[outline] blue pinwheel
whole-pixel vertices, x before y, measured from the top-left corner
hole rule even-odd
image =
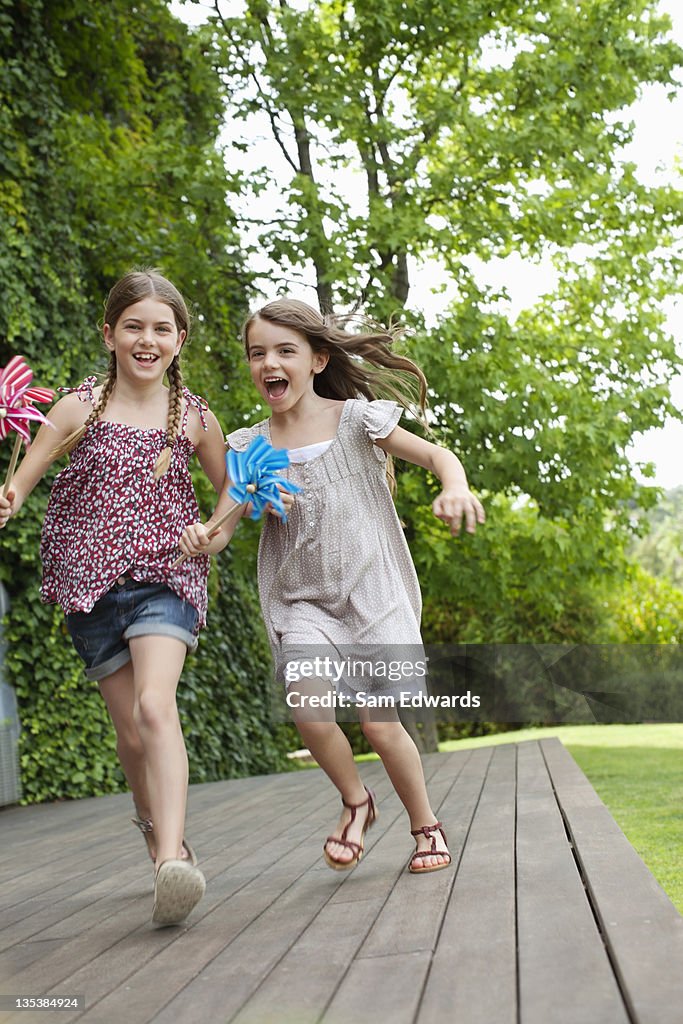
[[[280,493],[280,488],[295,494],[301,490],[298,486],[279,476],[278,471],[290,465],[287,449],[275,449],[260,435],[255,438],[244,452],[238,452],[230,449],[226,456],[228,476],[232,483],[227,492],[240,507],[250,502],[254,505],[250,518],[256,520],[260,518],[267,505],[272,505],[286,523],[286,516]]]
[[[291,493],[299,493],[301,488],[278,475],[279,470],[289,465],[289,456],[286,449],[275,449],[259,434],[244,452],[229,450],[226,456],[226,464],[231,485],[228,489],[228,494],[236,503],[214,523],[209,538],[214,537],[229,518],[242,512],[249,502],[253,503],[252,519],[259,519],[269,504],[280,514],[283,521],[287,519],[280,492],[281,488]],[[183,563],[188,556],[182,554],[173,564],[173,569]]]

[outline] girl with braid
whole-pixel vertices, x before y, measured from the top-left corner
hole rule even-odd
[[[187,651],[196,649],[198,631],[205,623],[209,559],[206,555],[175,566],[180,536],[199,514],[187,463],[195,453],[217,492],[225,492],[224,444],[219,424],[204,402],[184,388],[179,358],[190,327],[187,307],[177,289],[155,270],[129,272],[111,289],[105,306],[104,343],[111,357],[102,386],[91,376],[55,405],[49,416],[53,429],[43,426],[15,476],[7,499],[0,498],[0,528],[18,511],[54,459],[69,452],[71,462],[55,478],[42,532],[42,600],[61,604],[73,642],[91,680],[97,680],[117,732],[117,751],[136,804],[136,824],[142,829],[155,865],[155,897],[152,921],[163,926],[181,922],[201,898],[206,884],[193,852],[183,839],[188,777],[187,757],[176,705],[176,690]]]

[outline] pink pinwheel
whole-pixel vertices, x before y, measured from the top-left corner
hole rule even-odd
[[[21,356],[14,356],[0,373],[0,440],[5,439],[12,430],[17,435],[2,493],[4,497],[8,493],[22,442],[30,443],[30,421],[50,424],[44,414],[32,406],[34,402],[50,402],[54,394],[50,389],[29,386],[32,380],[32,372]]]
[[[55,392],[44,388],[29,388],[33,373],[21,356],[13,356],[4,370],[0,370],[0,440],[6,438],[11,430],[16,431],[26,442],[30,441],[30,430],[28,421],[48,422],[43,413],[33,407],[33,402],[50,402]]]

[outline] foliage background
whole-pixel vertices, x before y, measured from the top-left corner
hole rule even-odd
[[[428,511],[438,487],[420,470],[404,466],[397,497],[425,595],[424,630],[427,640],[508,642],[634,639],[613,607],[616,594],[637,601],[643,585],[632,580],[626,551],[642,510],[657,502],[657,490],[637,484],[626,452],[631,437],[674,414],[668,386],[682,364],[664,321],[663,302],[680,289],[682,196],[673,185],[645,185],[620,150],[634,135],[627,110],[646,82],[676,92],[683,54],[668,36],[669,20],[651,0],[499,3],[461,0],[457,5],[380,0],[365,10],[343,0],[271,5],[249,0],[236,12],[233,4],[214,4],[212,45],[224,73],[236,146],[267,132],[272,140],[267,162],[255,168],[247,150],[251,204],[269,193],[268,216],[249,221],[252,244],[271,259],[263,268],[270,290],[291,291],[292,281],[312,282],[321,308],[361,306],[384,321],[396,315],[413,329],[406,348],[428,374],[435,436],[458,453],[490,513],[485,531],[453,542]],[[512,321],[505,291],[483,286],[472,269],[475,260],[503,259],[513,252],[530,261],[551,260],[558,285]],[[410,297],[416,267],[428,264],[455,298],[430,330]],[[651,638],[674,640],[679,632],[655,625]]]
[[[683,58],[653,0],[508,2],[459,1],[458,5],[378,0],[365,10],[340,0],[272,4],[248,0],[232,18],[233,4],[220,4],[206,26],[191,32],[161,0],[92,4],[82,0],[0,0],[0,216],[0,365],[19,350],[45,386],[71,384],[104,365],[96,328],[111,282],[134,263],[159,265],[185,293],[196,315],[185,371],[192,390],[205,396],[227,429],[257,417],[236,335],[254,294],[256,260],[266,261],[270,292],[310,279],[322,308],[361,308],[383,319],[398,315],[411,328],[403,347],[428,373],[435,438],[458,452],[488,510],[487,528],[454,541],[428,510],[438,483],[412,467],[399,467],[398,507],[424,588],[424,636],[430,642],[679,642],[683,604],[675,557],[659,562],[633,544],[659,494],[635,482],[625,451],[632,436],[674,414],[668,388],[681,363],[664,323],[663,302],[680,280],[681,192],[671,186],[646,187],[618,152],[633,134],[625,110],[646,82],[676,91]],[[22,771],[27,800],[101,793],[122,787],[110,728],[100,699],[84,680],[57,610],[38,604],[38,535],[49,486],[42,485],[4,536],[0,576],[10,591],[8,678],[17,689],[24,728]],[[189,659],[179,697],[194,781],[283,767],[285,750],[296,743],[289,727],[271,727],[266,696],[268,665],[253,581],[255,532],[241,531],[229,555],[216,560],[211,577],[211,620],[196,659]],[[534,261],[550,257],[558,271],[558,287],[511,322],[504,294],[478,282],[471,259],[495,259],[514,252]],[[431,259],[448,275],[456,297],[433,330],[410,300],[414,267]],[[255,127],[271,133],[273,160],[246,169]],[[208,511],[212,495],[198,477],[199,497]],[[231,137],[220,135],[227,114]]]
[[[224,112],[220,84],[197,39],[156,0],[136,4],[137,17],[123,0],[95,5],[80,0],[16,3],[0,0],[0,129],[2,133],[0,200],[4,228],[0,254],[0,365],[17,351],[25,355],[41,385],[72,385],[106,365],[97,325],[109,286],[133,264],[160,266],[185,294],[194,312],[193,338],[186,348],[185,373],[193,390],[205,396],[222,420],[251,410],[237,333],[247,307],[250,278],[244,267],[228,198],[239,183],[228,176],[216,139]],[[10,594],[11,610],[5,627],[9,650],[4,672],[17,691],[23,728],[21,761],[24,798],[29,801],[99,794],[123,787],[106,710],[95,688],[85,680],[58,608],[39,604],[39,534],[52,472],[4,534],[0,575]],[[229,556],[215,561],[211,577],[211,628],[204,633],[197,656],[189,659],[178,694],[194,782],[282,768],[288,741],[270,727],[266,696],[269,668],[252,577],[242,559]],[[199,477],[196,485],[205,510],[213,507],[209,485]],[[0,454],[6,465],[9,445]]]

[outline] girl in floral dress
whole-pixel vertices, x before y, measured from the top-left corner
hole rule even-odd
[[[159,273],[145,270],[128,273],[110,291],[105,310],[104,343],[110,354],[109,369],[101,387],[91,377],[56,404],[49,417],[54,429],[42,427],[14,479],[7,499],[0,498],[0,528],[15,514],[56,457],[70,452],[70,464],[55,478],[42,533],[42,600],[61,604],[74,645],[85,663],[88,679],[97,680],[116,729],[118,752],[155,865],[155,897],[152,919],[159,925],[176,924],[185,918],[204,893],[205,879],[183,837],[189,767],[176,705],[176,690],[187,651],[196,648],[198,631],[206,623],[208,556],[175,565],[179,539],[187,525],[197,519],[198,509],[187,464],[195,453],[217,492],[225,492],[224,444],[219,424],[206,405],[183,386],[179,357],[189,329],[189,314],[179,291]]]
[[[433,503],[433,512],[457,535],[463,521],[469,533],[485,520],[481,504],[470,491],[463,467],[454,454],[397,426],[407,399],[402,384],[409,374],[420,388],[419,410],[423,412],[427,381],[417,365],[391,351],[392,333],[375,328],[351,334],[303,302],[283,299],[265,305],[247,321],[244,337],[252,380],[272,416],[252,427],[239,429],[228,436],[228,446],[241,452],[260,434],[275,446],[289,448],[288,478],[303,489],[286,522],[266,521],[261,537],[258,569],[261,604],[275,662],[288,685],[287,700],[304,743],[341,793],[342,816],[323,846],[326,863],[337,871],[352,868],[362,857],[365,832],[378,815],[373,794],[363,786],[348,741],[335,720],[335,701],[355,700],[363,733],[380,757],[407,812],[416,847],[408,865],[412,874],[444,869],[450,862],[445,832],[429,804],[419,752],[393,708],[378,714],[361,704],[358,681],[350,674],[330,681],[324,659],[343,667],[348,655],[357,655],[361,664],[374,657],[378,669],[398,654],[424,657],[420,632],[421,597],[417,577],[386,480],[386,455],[393,455],[425,468],[441,480],[442,490]],[[187,529],[179,545],[186,554],[215,553],[229,540],[228,532],[210,541],[210,530],[197,523]],[[393,688],[372,679],[375,696],[389,697]],[[375,400],[380,390],[398,400]],[[298,662],[300,674],[286,675]]]

